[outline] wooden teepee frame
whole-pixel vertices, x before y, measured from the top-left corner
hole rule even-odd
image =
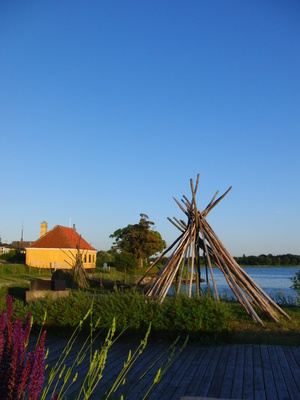
[[[286,317],[291,319],[250,277],[239,265],[229,253],[206,220],[208,214],[227,194],[231,190],[231,186],[221,197],[217,198],[218,190],[202,213],[197,206],[195,197],[200,179],[198,174],[195,187],[191,178],[190,182],[192,197],[191,202],[183,195],[182,204],[174,198],[179,207],[188,219],[187,223],[174,217],[168,219],[182,234],[173,242],[147,270],[138,283],[142,283],[147,274],[158,262],[164,256],[177,245],[175,249],[161,270],[143,288],[144,293],[148,296],[154,297],[163,302],[174,280],[176,293],[185,292],[190,298],[192,294],[192,285],[196,280],[196,287],[197,295],[200,296],[201,273],[200,268],[200,250],[205,256],[205,280],[207,284],[208,292],[210,296],[209,271],[212,280],[216,299],[220,301],[212,267],[214,263],[222,272],[229,286],[238,300],[243,306],[249,315],[262,325],[264,325],[254,309],[254,305],[267,314],[277,322],[279,322],[277,310]]]

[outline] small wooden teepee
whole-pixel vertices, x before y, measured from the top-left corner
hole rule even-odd
[[[216,265],[222,272],[229,286],[238,300],[243,306],[249,315],[262,325],[264,325],[254,309],[254,305],[272,317],[275,321],[279,322],[277,310],[286,317],[291,319],[249,276],[238,264],[226,249],[206,220],[208,214],[227,194],[231,190],[231,186],[221,197],[217,198],[218,190],[202,213],[197,206],[195,197],[198,187],[199,173],[194,187],[192,178],[190,181],[192,196],[191,202],[183,195],[182,203],[174,199],[187,218],[187,222],[176,218],[168,219],[182,233],[149,268],[138,283],[142,283],[147,274],[158,262],[164,256],[175,247],[171,255],[161,270],[142,289],[147,296],[155,297],[162,303],[175,280],[176,293],[183,292],[190,296],[192,295],[192,285],[196,281],[197,296],[200,295],[201,274],[200,263],[200,251],[202,251],[206,261],[205,266],[205,280],[207,284],[208,291],[210,295],[209,272],[213,284],[215,295],[219,302],[219,298],[212,265]]]

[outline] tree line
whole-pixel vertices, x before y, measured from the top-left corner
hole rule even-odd
[[[234,257],[238,264],[243,266],[248,265],[255,266],[253,265],[264,266],[295,266],[300,265],[300,255],[296,255],[287,253],[289,254],[277,255],[267,254],[269,255],[262,254],[258,256],[252,256],[254,255],[247,256],[243,255],[242,257]]]

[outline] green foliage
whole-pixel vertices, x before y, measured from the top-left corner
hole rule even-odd
[[[116,253],[114,263],[114,267],[119,271],[127,273],[131,273],[138,268],[138,259],[132,254],[128,252],[124,251],[120,253]]]
[[[9,284],[17,282],[19,284],[21,281],[22,283],[27,282],[28,285],[28,280],[34,278],[38,278],[51,277],[52,274],[50,269],[42,269],[37,268],[29,267],[23,264],[13,263],[15,264],[0,264],[0,276],[1,282]]]
[[[92,296],[80,291],[73,291],[69,297],[60,298],[54,302],[47,298],[29,303],[24,307],[23,301],[15,300],[15,311],[17,316],[21,316],[22,312],[30,310],[35,324],[39,325],[43,322],[45,311],[48,315],[45,324],[47,330],[53,330],[60,333],[67,332],[70,327],[75,328],[93,303],[93,322],[99,321],[99,330],[108,330],[114,318],[116,322],[116,331],[119,333],[123,332],[124,337],[140,337],[145,334],[150,322],[152,326],[152,337],[173,340],[179,335],[189,335],[193,339],[203,342],[218,341],[225,340],[235,326],[227,307],[226,303],[220,303],[207,297],[195,298],[189,298],[183,295],[166,298],[162,304],[133,290],[124,292],[120,291],[103,295]],[[88,325],[83,324],[82,330],[90,329]]]
[[[271,254],[266,255],[262,254],[258,256],[249,255],[250,256],[234,257],[238,264],[246,266],[246,265],[253,266],[258,265],[271,266],[295,266],[300,265],[300,255],[287,254],[275,256]]]
[[[120,252],[125,252],[130,253],[139,259],[140,265],[138,266],[142,267],[142,260],[147,259],[151,256],[157,253],[162,251],[166,246],[166,242],[162,238],[159,232],[152,230],[151,228],[154,224],[153,222],[148,220],[148,216],[144,214],[140,214],[141,218],[139,224],[129,225],[125,228],[121,228],[115,231],[110,237],[115,239],[113,247]]]
[[[99,268],[103,268],[103,267],[105,263],[109,266],[111,266],[114,260],[114,257],[112,253],[111,252],[103,251],[98,251],[97,254],[96,267]]]
[[[299,298],[300,296],[300,271],[298,271],[295,276],[296,277],[291,278],[292,282],[292,284],[291,288],[295,290],[295,292],[296,290]]]
[[[5,253],[0,255],[0,259],[5,260],[12,263],[24,263],[25,261],[25,254],[20,252],[19,250],[13,249],[14,250],[10,250],[9,253]]]

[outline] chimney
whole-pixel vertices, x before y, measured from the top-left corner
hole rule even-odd
[[[47,222],[43,221],[42,223],[41,221],[40,237],[44,236],[47,232]]]
[[[76,231],[75,224],[73,224],[73,230]]]

